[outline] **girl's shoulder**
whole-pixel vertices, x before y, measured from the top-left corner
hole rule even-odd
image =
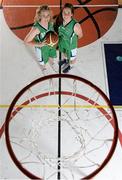
[[[38,28],[39,24],[39,22],[37,21],[35,22],[34,22],[33,26],[34,28]]]
[[[78,21],[77,20],[73,18],[72,21],[74,24],[78,23]]]

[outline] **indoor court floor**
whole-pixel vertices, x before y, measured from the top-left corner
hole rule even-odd
[[[0,16],[0,115],[0,180],[9,179],[29,179],[15,164],[11,158],[6,145],[5,126],[5,121],[7,113],[11,103],[16,95],[25,87],[29,86],[27,91],[17,102],[13,108],[10,126],[11,140],[12,147],[20,159],[19,160],[23,167],[28,169],[28,171],[45,180],[81,180],[97,168],[99,169],[101,163],[107,155],[107,151],[116,146],[112,156],[108,162],[93,179],[98,180],[118,180],[122,179],[122,115],[122,25],[122,9],[116,0],[109,0],[107,4],[101,4],[102,0],[89,4],[93,1],[77,1],[80,2],[88,2],[86,12],[83,12],[84,20],[88,9],[92,12],[96,21],[97,31],[95,31],[90,20],[85,23],[85,20],[81,22],[84,37],[80,40],[79,44],[77,61],[73,68],[68,73],[65,78],[62,77],[61,85],[62,91],[62,102],[66,106],[61,108],[62,112],[61,121],[61,132],[59,132],[57,125],[61,118],[56,119],[58,111],[59,85],[58,83],[59,75],[56,79],[53,74],[57,73],[48,65],[46,75],[52,75],[50,80],[49,78],[30,87],[30,83],[35,81],[39,78],[45,76],[41,70],[34,53],[34,49],[24,44],[23,39],[28,30],[27,28],[18,28],[14,29],[14,22],[19,15],[14,15],[15,11],[21,12],[20,9],[30,7],[28,13],[22,16],[21,22],[26,22],[25,19],[29,17],[29,11],[31,15],[31,21],[28,20],[28,24],[32,24],[33,13],[37,4],[30,4],[26,6],[26,4],[16,4],[19,1],[9,1],[15,3],[14,5],[1,1]],[[117,116],[118,128],[116,126],[110,116],[112,116],[111,107],[107,107],[106,101],[101,94],[101,90],[108,97],[113,105],[116,115],[113,119]],[[117,8],[116,12],[108,13],[97,16],[93,12],[94,8]],[[59,133],[61,133],[61,152],[63,157],[57,158],[57,154],[59,151]],[[73,2],[77,11],[76,20],[81,16],[78,8],[78,4],[75,4],[75,0],[71,1],[69,0],[65,2]],[[17,103],[30,105],[29,108],[16,109]],[[50,5],[56,14],[59,10],[59,4],[56,0],[57,4]],[[69,74],[83,78],[83,81],[76,80],[68,78]],[[116,139],[114,130],[118,130],[117,145],[116,142],[112,144]],[[56,63],[58,68],[59,51],[57,50],[58,57],[56,59]],[[91,105],[95,106],[95,103],[102,107],[91,108]],[[44,107],[39,108],[35,106],[40,104]],[[40,117],[43,117],[44,122],[40,122]],[[103,128],[106,124],[106,119],[108,124],[107,128]],[[89,82],[93,83],[93,87],[89,86]],[[86,4],[80,4],[80,9]],[[14,8],[12,12],[7,9]],[[30,137],[28,145],[26,141]],[[61,162],[61,168],[57,162]],[[83,83],[84,79],[89,80]],[[86,121],[82,123],[84,117]],[[41,141],[40,145],[37,140]],[[41,150],[37,149],[41,146]],[[22,26],[21,23],[17,26]],[[25,2],[23,0],[19,2]],[[101,29],[101,35],[99,31]],[[30,3],[34,2],[31,0]],[[77,167],[84,166],[81,168]]]

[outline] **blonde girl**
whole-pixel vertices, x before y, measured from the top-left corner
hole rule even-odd
[[[36,51],[37,58],[40,64],[43,68],[44,69],[46,69],[46,65],[48,61],[52,64],[54,59],[55,57],[56,59],[56,48],[54,47],[48,46],[45,41],[45,37],[48,32],[50,31],[54,31],[53,24],[51,21],[52,14],[50,8],[46,5],[44,5],[37,8],[35,17],[34,22],[34,24],[32,28],[25,38],[24,42],[30,45],[35,47],[35,51]]]

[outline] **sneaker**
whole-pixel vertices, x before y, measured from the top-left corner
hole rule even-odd
[[[49,75],[49,73],[48,69],[45,69],[45,67],[42,71],[43,75],[45,76]]]
[[[64,59],[60,61],[59,62],[59,66],[61,66],[67,63],[67,61],[68,60]]]
[[[44,76],[48,75],[48,69],[44,66],[40,65],[40,70],[41,68],[42,73]]]
[[[54,73],[58,73],[59,72],[59,68],[58,64],[54,63],[51,65],[50,65],[53,70],[54,71],[56,72]]]
[[[71,68],[70,64],[69,63],[67,67],[66,65],[66,67],[63,71],[63,73],[68,73]]]

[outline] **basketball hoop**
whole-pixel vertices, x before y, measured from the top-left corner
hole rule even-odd
[[[100,172],[105,166],[111,158],[116,147],[118,136],[118,125],[115,112],[110,102],[104,93],[96,86],[87,80],[77,76],[65,74],[56,74],[39,78],[22,89],[15,97],[11,104],[6,117],[5,132],[6,143],[9,154],[16,165],[25,175],[31,179],[47,179],[52,180],[57,179],[57,174],[59,171],[56,166],[60,166],[61,179],[67,180],[84,179],[90,179]],[[58,139],[58,130],[57,125],[60,120],[61,124],[61,156],[59,159],[57,155]],[[61,78],[61,91],[59,92],[58,82],[59,78]],[[60,107],[57,100],[60,92],[61,98],[61,105]],[[61,111],[61,115],[59,118],[58,114],[59,108]]]

